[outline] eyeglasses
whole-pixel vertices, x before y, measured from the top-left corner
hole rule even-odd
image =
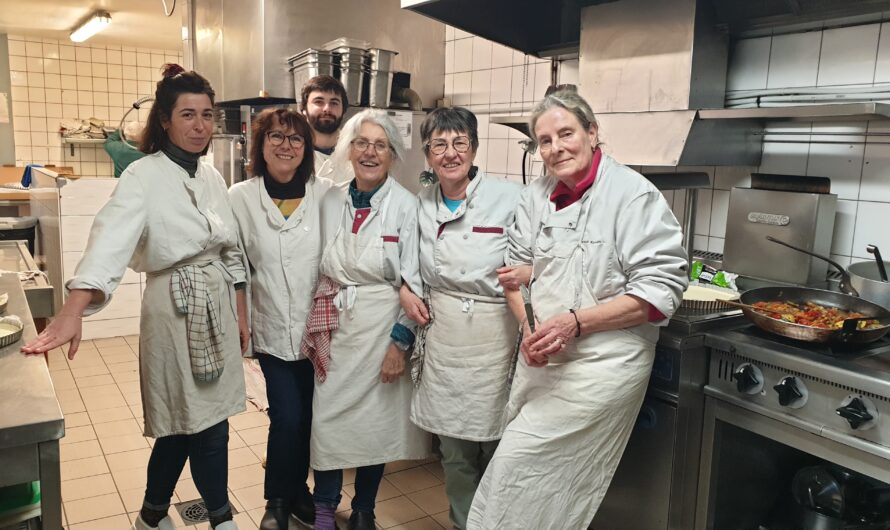
[[[362,152],[366,151],[369,146],[373,146],[373,147],[377,154],[381,155],[387,152],[390,148],[389,144],[382,142],[375,142],[373,143],[363,138],[360,138],[352,140],[351,144],[353,148],[357,151]]]
[[[427,143],[426,146],[430,152],[436,155],[440,155],[445,153],[449,146],[449,141],[442,139],[435,139]],[[468,136],[459,136],[454,138],[450,145],[451,145],[457,153],[466,153],[471,148],[471,142]]]
[[[277,147],[283,144],[286,138],[292,148],[300,148],[304,146],[305,142],[304,138],[297,134],[287,136],[280,132],[276,131],[266,132],[266,135],[270,144]]]

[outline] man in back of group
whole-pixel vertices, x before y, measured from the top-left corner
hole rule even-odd
[[[301,110],[308,120],[313,132],[313,143],[315,151],[315,175],[332,179],[337,185],[347,185],[352,175],[333,175],[331,164],[329,160],[337,141],[344,114],[349,104],[346,92],[340,81],[328,75],[320,75],[310,79],[301,89]],[[340,181],[346,179],[345,183]]]

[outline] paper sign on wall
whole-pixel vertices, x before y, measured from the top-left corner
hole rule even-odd
[[[411,149],[412,145],[412,119],[413,115],[411,111],[393,111],[391,110],[386,112],[394,123],[399,131],[404,143],[406,149]]]

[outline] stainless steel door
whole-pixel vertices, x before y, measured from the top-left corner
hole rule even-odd
[[[243,148],[240,135],[221,134],[212,136],[210,149],[207,157],[212,157],[212,165],[219,171],[228,187],[245,179],[242,157],[243,157]]]
[[[668,528],[670,497],[677,414],[677,406],[648,395],[643,404],[635,426],[618,468],[600,508],[589,529],[595,530],[656,530]]]

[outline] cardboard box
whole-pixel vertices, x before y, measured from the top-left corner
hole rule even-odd
[[[11,183],[20,183],[25,168],[21,166],[12,166],[4,165],[0,167],[0,184]],[[59,175],[70,176],[74,174],[73,168],[68,166],[63,166],[45,165],[46,168],[59,174]]]

